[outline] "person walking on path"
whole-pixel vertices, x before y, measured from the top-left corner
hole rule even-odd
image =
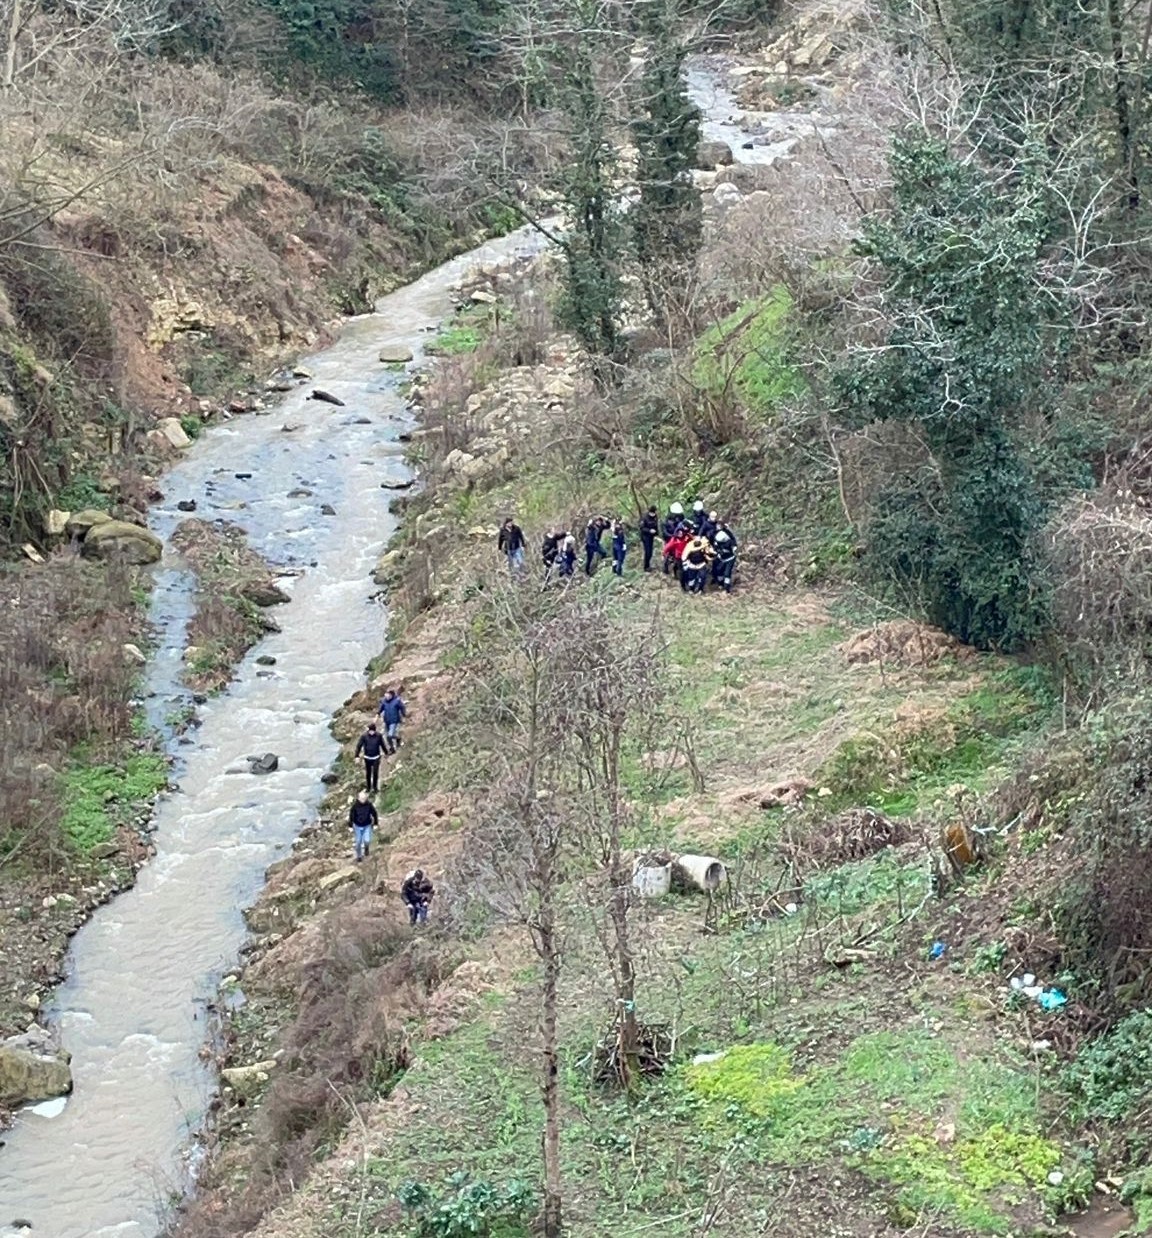
[[[626,534],[625,528],[621,521],[617,520],[612,525],[612,533],[613,573],[617,576],[622,576],[627,547]]]
[[[384,725],[385,751],[392,756],[401,744],[400,727],[407,713],[406,704],[396,691],[388,689],[379,705],[379,712]]]
[[[378,812],[365,790],[361,790],[351,805],[349,813],[349,824],[353,830],[355,855],[355,863],[360,862],[369,855],[373,829],[378,823]]]
[[[593,574],[596,557],[602,558],[606,557],[601,541],[603,533],[607,523],[602,517],[594,517],[588,524],[586,528],[585,547],[586,560],[585,565],[585,575],[589,577]]]
[[[651,563],[656,539],[660,532],[660,526],[657,509],[654,505],[649,507],[645,514],[641,519],[639,530],[643,551],[643,571],[648,573],[651,569]]]
[[[419,867],[406,877],[401,887],[401,895],[408,908],[410,924],[426,923],[430,904],[435,893],[432,883]]]
[[[358,758],[363,756],[365,775],[365,790],[370,793],[378,790],[380,762],[385,751],[385,742],[373,721],[359,738],[354,755]]]
[[[552,574],[557,565],[563,543],[567,536],[567,532],[554,529],[545,535],[542,543],[541,554],[545,571],[544,576],[545,583],[551,579]]]
[[[523,531],[510,515],[501,527],[498,537],[498,548],[508,559],[510,571],[515,573],[523,566],[526,541]]]

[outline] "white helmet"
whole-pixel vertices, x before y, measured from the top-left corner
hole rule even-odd
[[[693,510],[698,513],[704,511],[704,504],[702,500],[697,500],[693,506]]]
[[[682,504],[678,502],[674,502],[670,505],[669,510],[670,514],[675,515],[682,515],[684,510]]]
[[[727,543],[730,539],[729,535],[725,531],[721,530],[716,533],[715,538],[716,542],[721,543]]]

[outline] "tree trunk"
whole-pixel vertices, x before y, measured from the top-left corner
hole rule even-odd
[[[1124,14],[1120,0],[1108,0],[1108,16],[1114,84],[1114,112],[1121,164],[1128,177],[1128,208],[1134,210],[1140,206],[1139,188],[1135,174],[1135,146],[1136,136],[1133,131],[1127,67],[1125,62],[1124,41]]]
[[[17,44],[20,31],[22,0],[9,0],[10,4],[8,26],[5,37],[3,77],[0,83],[4,89],[11,89],[14,85],[17,57]]]
[[[639,1069],[639,1034],[635,1005],[636,980],[628,917],[631,897],[631,874],[622,854],[623,810],[620,762],[623,721],[616,725],[614,719],[606,753],[606,784],[609,797],[609,875],[610,887],[609,916],[612,924],[615,949],[616,994],[619,1010],[619,1056],[621,1084],[629,1091],[636,1085]]]
[[[554,900],[554,874],[550,858],[545,863],[546,871],[541,871],[538,945],[544,969],[541,1019],[543,1067],[542,1093],[545,1112],[543,1151],[545,1178],[542,1230],[544,1238],[559,1238],[562,1233],[562,1203],[558,1060],[558,994],[560,970],[560,953],[558,944]]]

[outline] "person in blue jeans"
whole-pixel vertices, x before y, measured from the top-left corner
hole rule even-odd
[[[613,573],[617,576],[622,576],[627,546],[625,528],[621,521],[615,520],[612,526]]]
[[[407,712],[405,703],[396,691],[389,689],[381,700],[378,711],[384,725],[384,740],[386,753],[394,755],[400,745],[400,726]]]
[[[512,517],[507,517],[499,532],[498,539],[498,549],[506,555],[511,572],[516,573],[523,566],[526,541],[524,534],[521,528]]]
[[[567,533],[560,547],[559,554],[559,573],[561,577],[573,577],[577,556],[577,548],[576,537]]]
[[[378,823],[378,812],[370,800],[367,791],[361,790],[350,808],[349,821],[354,837],[355,861],[359,863],[369,855],[373,829]]]
[[[406,877],[401,888],[401,895],[408,908],[410,924],[426,923],[430,904],[434,893],[433,885],[420,868],[416,869]]]

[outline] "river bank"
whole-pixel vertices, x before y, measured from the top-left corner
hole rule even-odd
[[[167,543],[183,515],[177,502],[193,499],[244,526],[254,551],[298,574],[281,582],[293,599],[277,609],[282,631],[265,642],[260,655],[277,659],[275,669],[246,658],[231,691],[202,705],[193,745],[182,745],[178,793],[161,798],[156,811],[157,856],[131,892],[95,918],[76,939],[69,980],[45,1013],[62,1024],[78,1087],[63,1114],[53,1119],[20,1116],[3,1156],[4,1202],[55,1234],[97,1234],[106,1224],[130,1225],[147,1234],[156,1206],[155,1182],[182,1180],[172,1158],[212,1088],[198,1055],[204,1036],[203,1010],[244,935],[238,908],[252,901],[264,869],[309,818],[323,791],[320,779],[336,750],[327,728],[333,710],[362,682],[362,668],[382,645],[384,616],[372,599],[371,570],[395,523],[387,511],[401,451],[395,440],[412,426],[397,390],[403,375],[379,360],[381,349],[403,346],[418,356],[430,330],[450,308],[448,288],[466,264],[450,264],[379,304],[376,314],[351,321],[338,344],[308,365],[345,407],[310,401],[302,390],[270,416],[235,420],[198,440],[166,478],[167,503],[154,513],[153,526]],[[164,631],[152,670],[153,706],[167,711],[189,699],[181,681],[190,581],[177,559],[169,559],[158,576],[155,615]],[[245,755],[275,751],[280,768],[255,783],[243,763]],[[61,1193],[54,1165],[73,1166],[71,1191]],[[94,1138],[102,1152],[96,1164],[84,1152]],[[339,521],[319,514],[324,501],[340,513]],[[495,245],[493,254],[521,243],[514,239]]]

